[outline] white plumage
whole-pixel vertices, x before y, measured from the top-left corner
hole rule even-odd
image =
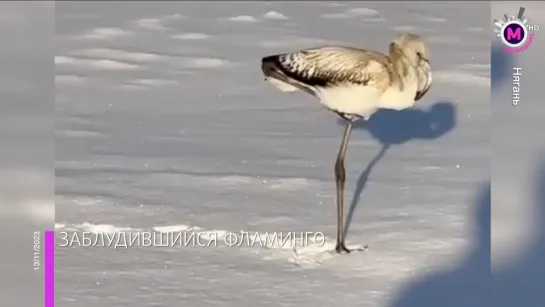
[[[266,79],[283,92],[304,91],[314,96],[326,107],[345,119],[347,123],[335,164],[337,215],[337,244],[335,249],[336,253],[351,252],[345,245],[344,212],[344,187],[346,175],[344,165],[348,141],[354,121],[361,119],[367,120],[380,108],[399,110],[411,107],[426,94],[432,83],[431,69],[428,60],[428,49],[423,39],[416,34],[403,33],[396,36],[390,44],[388,56],[378,52],[349,47],[331,46],[303,50],[296,52],[269,56],[262,59],[262,69]]]

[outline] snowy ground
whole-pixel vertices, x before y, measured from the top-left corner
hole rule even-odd
[[[306,263],[288,248],[189,247],[181,248],[58,248],[56,298],[58,306],[255,306],[367,306],[415,307],[410,294],[411,284],[427,276],[462,266],[469,267],[448,284],[421,289],[421,296],[441,295],[454,287],[477,287],[488,270],[489,250],[479,245],[490,223],[482,223],[486,202],[479,195],[488,191],[490,142],[490,76],[488,3],[360,3],[300,2],[296,3],[142,2],[57,2],[56,7],[57,54],[56,59],[56,221],[58,230],[98,231],[128,229],[148,231],[169,226],[179,230],[190,227],[219,232],[324,232],[327,244],[334,244],[335,228],[333,164],[343,128],[335,115],[326,111],[309,95],[280,93],[263,81],[259,65],[261,56],[334,42],[384,51],[396,31],[411,31],[423,35],[429,42],[434,78],[432,89],[415,109],[402,112],[380,112],[353,134],[348,153],[348,204],[354,199],[348,238],[349,244],[368,244],[369,251],[322,259],[320,263]],[[477,297],[458,297],[466,302]]]

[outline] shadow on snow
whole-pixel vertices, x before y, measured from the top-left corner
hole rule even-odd
[[[391,146],[404,144],[409,141],[419,139],[434,140],[444,135],[453,129],[455,125],[455,108],[453,104],[449,102],[438,102],[427,109],[408,109],[399,111],[382,109],[377,112],[367,121],[362,121],[356,122],[355,129],[364,129],[369,131],[372,137],[380,142],[382,146],[380,150],[357,179],[356,188],[353,194],[346,218],[344,233],[347,234],[356,208],[372,170]],[[344,126],[347,122],[339,118],[338,123]]]

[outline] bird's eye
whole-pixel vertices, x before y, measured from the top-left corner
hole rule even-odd
[[[422,53],[421,52],[417,52],[417,57],[418,55],[419,60],[423,61],[428,62],[428,59],[424,57]]]

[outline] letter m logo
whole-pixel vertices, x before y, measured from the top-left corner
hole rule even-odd
[[[511,28],[508,28],[507,31],[507,40],[510,40],[514,38],[518,40],[521,40],[521,28],[517,28],[514,33]]]

